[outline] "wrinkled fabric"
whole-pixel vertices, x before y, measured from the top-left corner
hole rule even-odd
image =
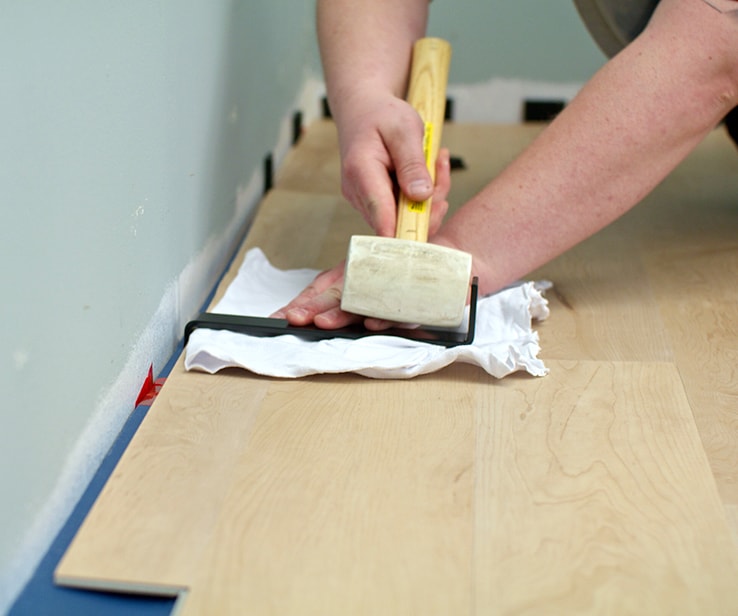
[[[226,331],[199,329],[192,332],[186,349],[185,369],[213,373],[233,366],[258,374],[284,378],[296,378],[313,374],[354,372],[371,378],[403,379],[433,372],[455,362],[474,364],[498,379],[519,370],[537,376],[544,376],[548,370],[538,356],[540,350],[538,334],[532,328],[533,321],[545,319],[549,315],[548,303],[539,287],[531,282],[522,282],[478,301],[475,339],[473,344],[447,348],[437,345],[391,336],[369,336],[356,340],[336,338],[310,342],[293,335],[260,337]],[[310,283],[318,272],[312,269],[282,270],[273,267],[258,248],[247,253],[238,273],[221,300],[211,311],[216,313],[267,316],[288,302]]]

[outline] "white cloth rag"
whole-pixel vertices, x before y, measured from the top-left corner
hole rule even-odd
[[[197,370],[213,373],[228,367],[239,367],[261,375],[294,378],[313,374],[353,372],[372,378],[401,379],[434,372],[456,361],[478,365],[494,377],[501,378],[513,372],[523,370],[535,376],[543,376],[549,371],[537,356],[540,349],[538,335],[532,328],[532,319],[543,320],[549,315],[548,302],[534,282],[522,282],[478,301],[475,339],[472,344],[446,348],[439,345],[391,336],[374,335],[356,340],[337,338],[309,342],[292,335],[260,337],[226,331],[198,329],[192,332],[186,349],[185,366],[187,370]],[[312,269],[280,270],[271,265],[261,250],[256,248],[248,251],[236,277],[211,312],[265,317],[286,304],[311,282],[318,272]]]

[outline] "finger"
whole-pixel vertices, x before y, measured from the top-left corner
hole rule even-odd
[[[365,318],[364,321],[364,325],[368,330],[375,331],[382,331],[397,325],[396,323],[391,321],[382,319],[374,318]]]
[[[402,192],[411,200],[422,201],[430,198],[433,193],[433,182],[427,167],[423,149],[423,138],[424,128],[421,119],[414,111],[412,121],[408,122],[405,118],[392,130],[387,131],[385,138],[386,145],[392,159],[399,186]]]
[[[335,329],[359,322],[365,317],[343,311],[340,307],[340,290],[335,287],[331,287],[324,292],[305,303],[287,310],[284,317],[293,325],[302,326],[313,323],[318,327],[324,329]]]
[[[447,199],[451,186],[451,174],[450,153],[447,148],[440,148],[438,158],[436,164],[436,171],[435,186],[433,195],[433,199],[442,201]]]
[[[306,301],[288,308],[285,312],[285,317],[291,324],[300,326],[315,323],[317,326],[316,317],[332,310],[340,309],[340,304],[341,290],[335,287],[329,287],[328,289]]]
[[[429,229],[428,231],[429,237],[433,237],[440,229],[449,208],[449,203],[446,201],[439,201],[433,200],[429,223]]]
[[[401,329],[416,329],[420,326],[417,324],[404,323],[383,319],[370,317],[364,319],[364,325],[368,330],[377,331],[382,331],[390,328]]]
[[[439,153],[436,168],[436,183],[432,201],[431,215],[429,222],[429,235],[432,236],[438,231],[448,211],[449,205],[447,199],[450,189],[451,182],[450,165],[450,155],[448,149],[444,148]]]
[[[343,191],[345,196],[362,215],[365,221],[370,225],[377,235],[384,237],[390,237],[394,236],[396,224],[396,203],[393,182],[386,166],[380,159],[365,159],[356,164],[351,158],[347,158],[344,167],[344,180]]]
[[[287,318],[287,313],[310,305],[315,299],[331,288],[336,288],[339,299],[343,283],[344,261],[330,270],[319,273],[312,282],[304,289],[293,300],[270,315],[273,318]]]
[[[343,286],[344,262],[337,266],[318,275],[308,287],[290,303],[273,314],[273,318],[285,318],[291,325],[302,326],[312,324],[325,329],[333,329],[345,326],[359,321],[362,317],[341,310],[340,305]]]
[[[344,311],[335,307],[315,316],[314,321],[315,325],[322,329],[335,329],[348,326],[362,321],[363,317],[350,313]]]

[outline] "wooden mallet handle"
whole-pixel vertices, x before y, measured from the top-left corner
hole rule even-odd
[[[427,167],[434,183],[436,175],[436,162],[440,146],[445,112],[446,91],[451,54],[451,46],[447,41],[437,38],[421,38],[414,44],[408,90],[407,100],[419,114],[425,125],[425,129],[423,146]],[[431,207],[431,199],[421,202],[412,201],[401,194],[399,199],[397,224],[395,238],[427,242]]]

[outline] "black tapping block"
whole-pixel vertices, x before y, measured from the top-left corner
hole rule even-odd
[[[291,334],[306,340],[316,340],[336,338],[358,339],[378,335],[397,337],[449,347],[472,344],[475,334],[478,291],[478,278],[474,277],[471,284],[471,288],[468,327],[466,332],[432,327],[403,328],[399,327],[378,331],[368,330],[359,324],[333,330],[321,329],[314,326],[292,326],[284,319],[203,312],[195,319],[187,323],[184,330],[184,346],[186,347],[192,332],[200,328],[215,330],[225,330],[255,336],[266,337]]]

